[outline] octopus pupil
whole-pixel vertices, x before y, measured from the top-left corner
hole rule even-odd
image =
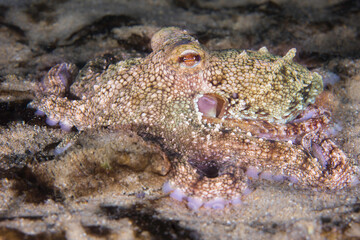
[[[201,60],[201,59],[200,55],[192,53],[189,53],[183,56],[179,57],[179,61],[180,63],[184,63],[186,66],[191,67],[193,66]]]

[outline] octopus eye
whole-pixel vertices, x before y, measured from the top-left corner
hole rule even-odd
[[[216,95],[205,94],[205,95],[199,98],[197,103],[199,111],[206,117],[221,118],[224,114],[225,109],[226,105],[226,101],[222,98],[220,96]]]
[[[192,68],[196,66],[200,63],[201,59],[201,57],[198,52],[197,52],[193,50],[185,50],[178,59],[178,63],[179,62],[181,66],[189,68]]]

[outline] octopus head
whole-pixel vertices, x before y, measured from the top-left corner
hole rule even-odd
[[[166,74],[174,79],[174,96],[180,96],[184,98],[193,98],[194,109],[207,118],[241,119],[262,120],[278,123],[286,123],[292,120],[302,112],[309,104],[314,103],[316,96],[323,90],[323,81],[319,74],[310,72],[309,70],[293,61],[296,50],[292,49],[283,57],[273,55],[264,47],[256,51],[227,50],[211,51],[202,45],[185,31],[174,27],[162,29],[152,37],[152,47],[154,51],[154,58],[162,59]]]

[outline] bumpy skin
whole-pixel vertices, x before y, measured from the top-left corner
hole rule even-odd
[[[108,59],[99,59],[88,64],[77,76],[73,83],[70,76],[76,72],[74,65],[68,64],[60,64],[51,69],[42,85],[41,90],[31,105],[47,114],[52,121],[59,121],[64,125],[73,125],[80,130],[104,127],[131,129],[138,134],[159,144],[170,157],[173,167],[169,181],[164,187],[164,191],[171,192],[171,196],[179,200],[186,199],[191,208],[196,209],[203,205],[207,207],[220,208],[229,203],[239,203],[242,195],[249,193],[249,185],[254,179],[261,178],[272,180],[289,180],[301,186],[320,189],[338,189],[356,183],[355,171],[343,152],[329,139],[330,113],[313,105],[317,95],[323,91],[322,78],[316,73],[312,73],[292,60],[295,54],[295,49],[290,50],[284,57],[273,56],[264,47],[257,51],[243,51],[233,50],[209,51],[201,45],[185,31],[177,28],[164,28],[152,37],[153,52],[145,58],[137,58],[113,63]]]

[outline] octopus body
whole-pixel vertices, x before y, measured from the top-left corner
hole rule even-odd
[[[265,47],[255,51],[224,50],[218,51],[209,51],[184,30],[172,27],[160,30],[152,38],[151,45],[153,52],[145,58],[137,58],[116,62],[106,59],[92,61],[78,73],[75,66],[67,63],[59,64],[50,70],[31,106],[45,113],[52,124],[59,122],[66,128],[73,126],[82,131],[91,128],[99,128],[130,129],[139,135],[160,145],[172,161],[172,170],[168,181],[162,189],[178,200],[186,200],[189,207],[196,210],[200,207],[222,208],[227,204],[241,202],[241,197],[251,191],[251,183],[257,179],[276,180],[286,180],[305,188],[328,189],[338,189],[358,183],[355,168],[331,139],[332,122],[328,111],[314,105],[316,97],[322,92],[323,84],[321,76],[306,69],[292,60],[295,55],[295,49],[291,49],[284,57],[271,55]]]

